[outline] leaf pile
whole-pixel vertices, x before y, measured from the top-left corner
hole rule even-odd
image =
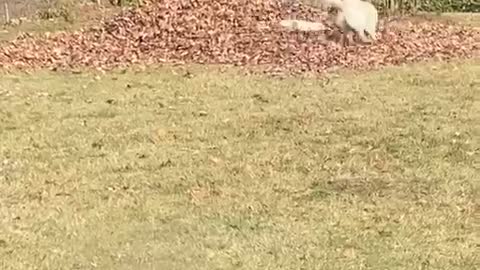
[[[61,33],[39,37],[26,36],[18,38],[0,47],[0,63],[5,68],[18,68],[22,69],[49,68],[61,69],[66,68],[92,67],[106,70],[117,67],[124,67],[132,64],[185,63],[231,64],[249,67],[260,67],[271,72],[297,72],[310,71],[322,73],[332,68],[368,69],[386,65],[392,65],[423,60],[434,57],[445,59],[475,56],[480,50],[480,34],[478,30],[459,26],[428,22],[403,25],[394,31],[386,31],[378,35],[379,40],[373,45],[352,45],[345,48],[333,41],[325,41],[324,33],[304,33],[292,32],[279,26],[280,19],[293,18],[323,22],[331,27],[326,36],[332,34],[334,30],[329,23],[327,12],[315,10],[301,5],[286,5],[274,0],[156,0],[143,7],[126,11],[113,17],[99,26],[73,33]]]

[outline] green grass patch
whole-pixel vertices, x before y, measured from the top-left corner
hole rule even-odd
[[[475,269],[479,265],[480,131],[480,64],[472,62],[395,67],[365,74],[347,74],[327,80],[300,78],[275,79],[258,76],[243,76],[231,70],[224,72],[191,69],[189,74],[165,68],[140,72],[126,71],[97,76],[93,74],[40,73],[3,75],[0,81],[0,253],[2,269],[355,269]]]

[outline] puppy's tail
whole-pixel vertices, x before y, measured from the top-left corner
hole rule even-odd
[[[326,26],[322,23],[316,22],[312,22],[303,20],[287,19],[288,20],[284,20],[280,21],[280,25],[292,31],[298,30],[299,31],[311,32],[316,31],[322,31],[326,30]]]

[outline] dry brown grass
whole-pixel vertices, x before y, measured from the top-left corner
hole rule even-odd
[[[166,69],[109,74],[98,77],[87,73],[78,75],[45,73],[3,75],[0,82],[0,269],[376,269],[475,269],[479,265],[480,131],[480,66],[477,60],[468,63],[419,65],[362,74],[347,74],[327,81],[291,78],[282,81],[256,76],[245,77],[233,71],[224,73],[192,67],[188,75]]]

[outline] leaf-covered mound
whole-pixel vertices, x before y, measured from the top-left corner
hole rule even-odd
[[[145,64],[188,62],[192,63],[233,64],[249,67],[260,66],[268,70],[298,72],[304,71],[323,72],[331,68],[340,67],[356,69],[366,69],[387,65],[419,61],[434,57],[445,59],[474,56],[480,49],[480,31],[460,26],[429,22],[404,24],[402,27],[379,33],[379,40],[373,45],[352,45],[345,48],[333,41],[325,41],[322,33],[301,33],[289,31],[278,25],[280,20],[293,17],[300,19],[323,22],[330,26],[326,12],[311,9],[300,5],[292,6],[282,5],[280,1],[268,0],[184,0],[156,0],[143,7],[126,11],[104,22],[98,27],[71,33],[62,33],[40,37],[25,36],[3,45],[0,49],[0,62],[4,68],[61,68],[92,67],[106,69],[124,66],[134,63]]]

